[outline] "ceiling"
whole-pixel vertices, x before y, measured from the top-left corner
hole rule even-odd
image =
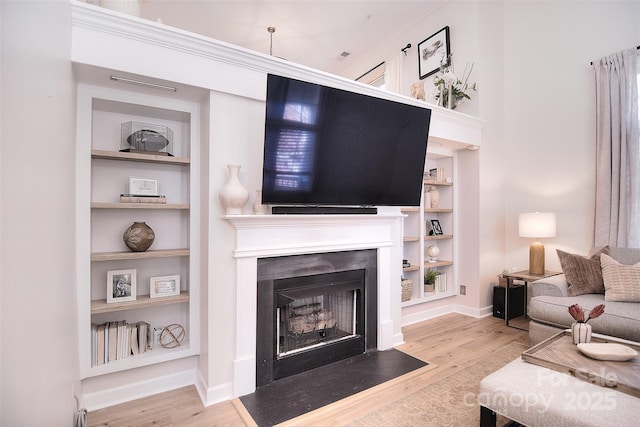
[[[160,19],[162,23],[267,54],[286,59],[290,61],[335,74],[340,74],[364,60],[368,54],[427,15],[446,0],[338,0],[322,1],[304,0],[288,1],[266,0],[142,0],[141,17],[155,21]],[[272,35],[268,32],[267,27],[275,27],[276,31]],[[348,56],[342,56],[343,52],[349,52]]]

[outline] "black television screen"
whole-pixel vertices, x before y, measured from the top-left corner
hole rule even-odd
[[[264,204],[316,206],[322,205],[345,206],[418,206],[420,202],[431,110],[426,108],[383,99],[316,84],[269,74],[267,80],[262,199]]]

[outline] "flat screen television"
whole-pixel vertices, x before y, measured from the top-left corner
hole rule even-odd
[[[267,80],[262,197],[263,203],[273,205],[317,207],[322,206],[355,207],[380,206],[416,206],[420,204],[431,109],[393,101],[275,75],[269,74]]]

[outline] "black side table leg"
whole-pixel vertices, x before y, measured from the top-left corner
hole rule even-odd
[[[480,406],[480,412],[481,410],[480,419],[480,427],[496,427],[496,413],[490,409],[484,406]]]

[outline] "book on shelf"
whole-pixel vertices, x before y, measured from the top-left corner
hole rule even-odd
[[[143,196],[132,194],[120,194],[120,203],[147,203],[166,204],[166,198],[164,195],[152,196]]]
[[[107,327],[108,333],[108,357],[107,361],[112,361],[117,359],[117,351],[118,333],[117,335],[118,329],[118,322],[109,322]]]
[[[91,340],[92,349],[91,350],[92,366],[102,365],[112,361],[124,359],[134,355],[141,354],[151,349],[151,343],[153,343],[153,331],[148,323],[142,321],[130,324],[123,320],[119,321],[107,322],[103,324],[92,324],[91,331],[92,335]]]
[[[438,168],[433,168],[429,169],[429,174],[428,172],[427,178],[431,181],[441,182],[445,182],[445,173],[444,168],[440,167],[436,167]]]
[[[440,274],[436,276],[435,287],[435,289],[439,292],[445,292],[447,289],[447,277],[446,273],[440,273]]]

